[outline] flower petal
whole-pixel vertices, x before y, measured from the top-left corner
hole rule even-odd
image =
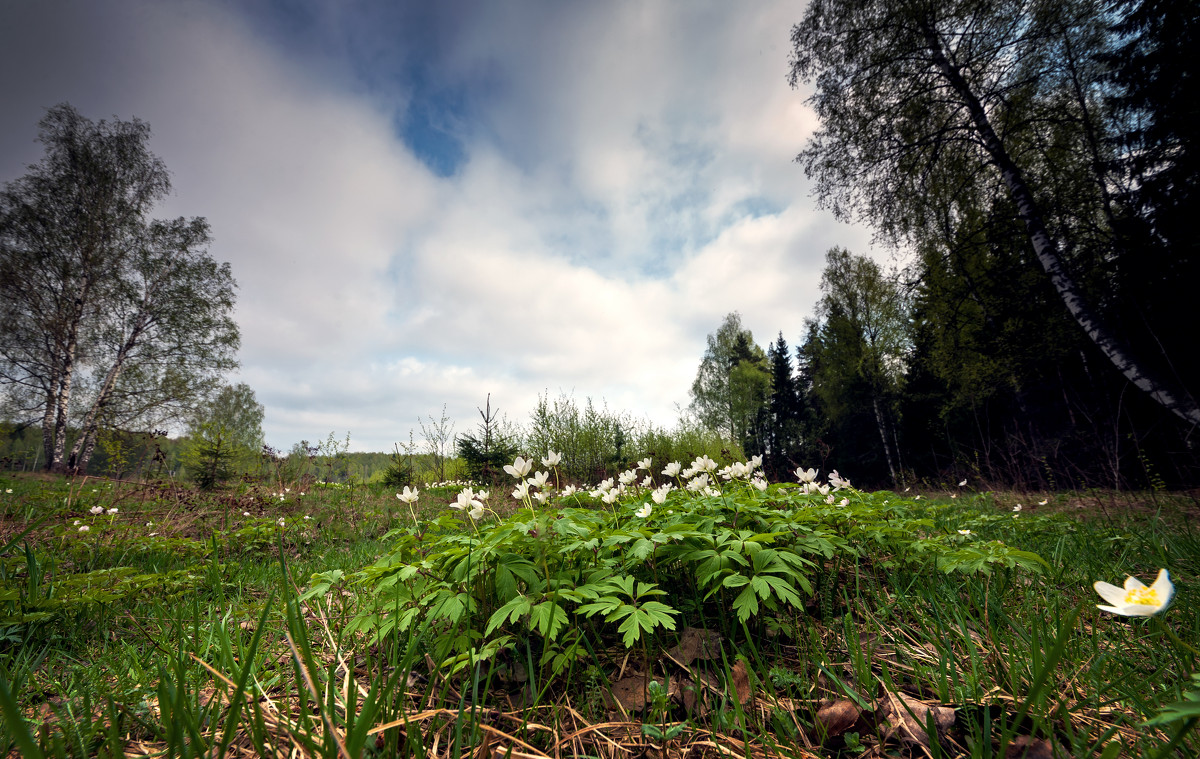
[[[1124,607],[1118,608],[1118,607],[1102,605],[1097,605],[1097,608],[1101,610],[1121,615],[1129,615],[1129,614]]]
[[[1159,609],[1165,609],[1169,604],[1173,596],[1174,588],[1169,576],[1169,571],[1163,567],[1160,571],[1155,581],[1151,587],[1156,593],[1160,601]]]
[[[1125,596],[1124,590],[1106,582],[1098,581],[1092,584],[1096,592],[1107,602],[1111,604],[1123,604]],[[1108,611],[1113,609],[1104,609]]]
[[[1124,582],[1124,589],[1127,591],[1138,589],[1143,589],[1146,587],[1144,583],[1135,577],[1129,575]]]

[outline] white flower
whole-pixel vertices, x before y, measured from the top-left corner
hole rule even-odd
[[[84,525],[80,526],[78,531],[81,533],[85,533],[89,531],[90,527],[87,525]]]
[[[465,509],[469,510],[482,505],[479,501],[475,499],[475,494],[471,488],[466,488],[459,493],[455,503],[450,504],[451,508],[462,510]]]
[[[148,537],[154,537],[158,535],[159,533],[157,532],[153,532],[148,534]]]
[[[282,517],[278,519],[277,524],[281,527],[285,526],[286,523],[284,517],[283,519]]]
[[[415,488],[410,489],[408,486],[404,486],[402,493],[397,493],[396,498],[410,505],[417,501],[419,496],[419,490]]]
[[[648,502],[635,512],[635,516],[643,519],[649,517],[652,511],[652,507]]]
[[[564,497],[574,495],[577,491],[577,487],[573,485],[569,485],[562,489],[561,495]]]
[[[668,477],[675,477],[679,475],[681,470],[681,464],[678,462],[671,462],[662,470],[662,474]]]
[[[471,519],[476,521],[482,518],[485,512],[483,504],[477,501],[476,500],[475,506],[468,511],[468,515]]]
[[[844,498],[836,504],[839,507],[844,507],[848,505],[849,505],[849,500],[846,498]]]
[[[527,482],[523,480],[516,487],[512,493],[512,497],[517,500],[524,500],[528,495],[529,491],[529,487]]]
[[[652,492],[651,496],[655,503],[660,505],[664,503],[668,494],[673,488],[671,484],[667,483]]]
[[[800,483],[812,483],[820,471],[814,468],[805,469],[802,467],[798,467],[794,472],[797,478]]]
[[[702,455],[694,460],[692,463],[692,468],[697,472],[703,471],[714,472],[717,468],[717,463],[706,455]]]
[[[107,510],[107,514],[110,515],[114,515],[118,513],[119,509],[114,507]]]
[[[648,475],[641,481],[640,486],[644,488],[649,488],[653,486],[653,481],[652,476]]]
[[[704,491],[705,495],[712,497],[718,497],[722,495],[721,491],[719,489],[710,486],[705,488]]]
[[[147,521],[145,524],[146,527],[150,527],[153,526],[153,522],[151,521]]]
[[[707,473],[703,473],[690,480],[687,484],[687,489],[691,491],[698,492],[702,491],[709,486],[709,477]]]
[[[951,499],[955,499],[957,498],[957,494],[955,493],[949,495]]]
[[[637,464],[636,469],[641,470],[645,470],[649,472],[652,465],[652,457],[647,457],[638,461]]]
[[[851,484],[849,480],[841,477],[837,470],[832,470],[828,477],[829,484],[836,490],[843,488],[850,488]]]
[[[250,517],[251,515],[248,511],[244,511],[243,514],[244,517]]]
[[[835,501],[835,497],[831,494],[826,497],[825,502],[827,504],[828,504],[832,505]]]
[[[763,458],[761,455],[752,456],[747,465],[750,470],[752,471],[762,466]]]
[[[81,524],[81,520],[74,520],[73,525],[74,526],[78,526]]]
[[[760,477],[756,477],[751,480],[751,484],[757,489],[762,492],[765,492],[768,488],[768,482]]]
[[[1096,591],[1109,605],[1096,605],[1101,610],[1127,616],[1151,616],[1165,609],[1172,599],[1174,588],[1170,580],[1168,569],[1160,569],[1154,584],[1148,588],[1139,580],[1131,576],[1125,579],[1123,589],[1102,581],[1095,582],[1093,586]]]
[[[12,494],[13,492],[12,488],[7,488],[5,492],[7,493],[5,494]]]
[[[1038,502],[1038,505],[1043,506],[1047,504],[1049,499],[1045,499]]]
[[[727,480],[736,479],[742,479],[748,477],[750,470],[745,463],[740,462],[736,462],[722,469],[719,473],[721,477]]]
[[[551,450],[547,452],[547,456],[541,459],[542,464],[547,467],[553,467],[558,465],[561,461],[561,454]]]
[[[512,465],[505,465],[504,471],[517,479],[522,479],[527,476],[532,468],[532,460],[527,461],[518,455]]]
[[[482,501],[486,501],[490,496],[490,492],[486,490],[480,490],[476,495],[477,499]]]
[[[545,504],[550,498],[550,494],[544,491],[540,491],[533,494],[533,498],[540,504]]]
[[[967,485],[967,479],[964,479],[958,483],[958,487],[963,487]]]
[[[311,516],[309,515],[304,515],[303,519],[307,521],[307,520],[311,520]]]
[[[631,485],[637,478],[636,470],[629,470],[622,472],[619,476],[619,480],[622,485]]]
[[[968,536],[972,533],[970,529],[960,529],[956,531],[958,532],[958,534],[966,536]]]
[[[830,487],[828,484],[824,485],[819,485],[813,482],[816,492],[822,495],[827,495],[830,491]]]
[[[527,482],[531,487],[545,488],[548,482],[549,473],[540,471],[535,473],[533,477],[528,479]]]
[[[606,504],[613,504],[619,498],[620,494],[615,488],[607,491],[602,495],[601,500]]]
[[[1017,503],[1013,508],[1012,511],[1015,512],[1020,512],[1023,508],[1022,504]]]
[[[285,486],[284,491],[285,493],[290,492],[290,488],[286,488]]]
[[[94,506],[88,511],[94,515],[98,515],[104,513],[104,508],[101,506]]]
[[[922,497],[922,495],[918,494],[914,496],[914,500],[920,500]]]

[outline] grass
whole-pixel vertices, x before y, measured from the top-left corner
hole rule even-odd
[[[765,491],[726,484],[722,496],[673,493],[644,520],[632,514],[648,497],[631,494],[611,506],[589,495],[534,509],[492,493],[493,510],[477,525],[448,507],[458,488],[423,490],[413,514],[392,493],[363,487],[291,485],[289,491],[249,483],[216,495],[162,484],[0,477],[0,750],[15,756],[844,756],[1196,756],[1196,647],[1200,646],[1200,607],[1194,599],[1200,554],[1194,503],[1177,496],[1127,501],[1111,494],[1048,494],[1044,507],[1026,496],[981,494],[947,497],[844,491],[846,506],[778,484]],[[1177,598],[1159,618],[1121,618],[1097,611],[1093,580],[1151,579],[1161,566],[1171,569]]]

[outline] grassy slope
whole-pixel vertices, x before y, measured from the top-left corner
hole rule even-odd
[[[1016,514],[1017,496],[893,499],[930,522],[926,532],[951,547],[995,540],[1041,555],[1050,567],[1043,573],[997,567],[986,575],[884,563],[888,556],[870,549],[816,561],[800,607],[763,608],[740,626],[724,592],[704,601],[668,584],[666,600],[682,611],[676,633],[659,627],[629,648],[597,617],[581,625],[580,657],[556,676],[540,659],[539,637],[515,622],[505,626],[517,642],[484,664],[448,676],[436,666],[438,621],[376,640],[346,633],[347,624],[370,603],[369,587],[342,582],[326,594],[298,601],[315,573],[361,570],[397,544],[384,534],[411,521],[394,495],[360,488],[295,487],[282,495],[257,487],[210,497],[179,488],[41,478],[0,479],[3,546],[33,523],[35,530],[8,547],[0,590],[0,678],[21,721],[6,713],[0,743],[23,755],[198,754],[204,750],[240,755],[297,750],[299,755],[468,755],[482,743],[531,755],[634,755],[646,749],[690,756],[745,755],[999,755],[1013,743],[1069,756],[1151,755],[1187,722],[1147,728],[1140,723],[1183,695],[1196,657],[1164,637],[1164,621],[1185,644],[1200,645],[1200,605],[1194,601],[1200,538],[1189,526],[1195,504],[1175,498],[1147,502],[1063,493],[1041,508],[1030,498]],[[1093,579],[1118,583],[1129,573],[1149,581],[1162,565],[1172,569],[1178,597],[1162,620],[1116,618],[1094,609]],[[678,634],[688,624],[702,624],[722,636],[717,658],[688,660]],[[955,707],[955,721],[924,747],[917,722],[924,704]],[[453,491],[424,492],[418,518],[443,516]],[[1182,750],[1200,751],[1194,735]]]

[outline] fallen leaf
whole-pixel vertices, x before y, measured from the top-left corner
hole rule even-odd
[[[891,729],[888,734],[898,735],[903,742],[920,744],[927,750],[930,746],[930,737],[926,732],[927,715],[932,714],[935,727],[940,733],[949,729],[955,721],[955,709],[948,707],[931,705],[902,693],[894,694],[889,692],[882,711],[884,718]]]
[[[719,658],[720,650],[721,636],[719,632],[690,627],[682,631],[679,644],[667,651],[666,655],[682,667],[687,668],[695,659],[706,660]]]
[[[1049,741],[1029,736],[1018,736],[1013,742],[1008,745],[1005,754],[1005,759],[1053,759],[1053,748]]]
[[[854,702],[847,700],[839,700],[819,710],[816,716],[816,721],[824,738],[834,737],[840,735],[852,726],[861,715],[862,711]]]
[[[613,683],[610,687],[611,696],[627,712],[639,712],[645,707],[646,699],[645,689],[646,685],[646,678],[640,674],[629,674]]]
[[[744,659],[739,659],[733,667],[731,671],[731,677],[733,685],[740,703],[745,704],[750,700],[753,694]]]

